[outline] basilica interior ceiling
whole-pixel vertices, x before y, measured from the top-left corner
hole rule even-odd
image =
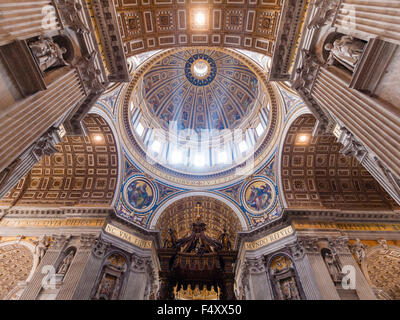
[[[118,158],[116,142],[110,127],[102,117],[94,114],[90,114],[84,118],[84,124],[87,130],[88,136],[64,136],[62,142],[55,146],[60,151],[50,156],[43,156],[27,175],[19,181],[17,185],[1,200],[0,205],[20,206],[108,206],[112,203],[117,183],[118,173]]]
[[[353,157],[346,157],[339,152],[342,147],[340,143],[336,142],[336,136],[311,136],[316,120],[311,114],[301,116],[294,121],[289,130],[284,142],[281,163],[281,170],[282,188],[289,208],[337,209],[348,210],[372,210],[376,209],[383,210],[398,210],[399,206],[395,202],[361,164]]]
[[[201,221],[205,223],[207,228],[205,233],[211,238],[216,239],[222,234],[225,228],[232,245],[234,245],[237,232],[242,230],[239,220],[234,212],[225,204],[218,200],[202,196],[191,196],[176,201],[167,208],[163,212],[156,224],[155,229],[160,230],[162,240],[167,239],[169,227],[176,231],[178,239],[188,236],[190,233],[192,224],[195,220],[198,213],[200,213]]]
[[[177,121],[179,129],[214,129],[219,130],[236,128],[253,110],[254,101],[257,97],[258,91],[258,80],[252,71],[242,63],[233,57],[225,53],[209,49],[193,49],[174,53],[155,64],[144,76],[144,96],[153,117],[159,119],[163,128],[168,130],[170,121]],[[204,68],[204,75],[197,76],[199,66]]]
[[[183,46],[222,46],[230,48],[241,48],[259,52],[271,56],[277,27],[282,6],[280,0],[156,0],[114,0],[116,7],[122,39],[125,44],[126,54],[130,56],[149,50],[160,49]]]
[[[187,48],[166,50],[156,53],[137,70],[137,74],[121,93],[116,93],[117,99],[118,128],[128,153],[132,160],[146,173],[182,187],[209,187],[228,183],[240,178],[241,174],[237,174],[247,163],[251,157],[252,166],[260,167],[277,143],[285,109],[282,105],[277,87],[267,82],[265,72],[257,62],[241,53],[228,49],[214,48]],[[203,140],[204,128],[208,136]],[[203,63],[205,74],[201,75]],[[170,128],[177,130],[171,134]],[[200,64],[200,73],[196,71]]]

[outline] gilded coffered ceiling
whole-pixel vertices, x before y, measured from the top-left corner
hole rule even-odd
[[[116,142],[110,127],[104,119],[97,115],[90,114],[84,118],[84,124],[88,132],[88,136],[64,136],[63,141],[55,147],[60,151],[50,156],[43,156],[25,177],[21,179],[13,189],[0,201],[0,205],[27,206],[111,206],[117,182],[118,174],[118,158]]]
[[[341,209],[346,210],[386,210],[399,209],[399,207],[370,174],[354,157],[347,157],[340,154],[341,144],[336,142],[336,136],[311,136],[316,121],[313,116],[306,114],[296,119],[288,131],[283,148],[281,163],[281,175],[284,194],[289,208]]]
[[[151,50],[185,46],[223,46],[229,48],[240,48],[259,52],[271,56],[277,27],[282,6],[280,0],[136,0],[114,0],[116,7],[122,39],[126,46],[125,50],[128,56]]]

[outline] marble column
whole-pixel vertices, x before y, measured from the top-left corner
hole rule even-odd
[[[69,269],[63,280],[63,284],[55,300],[71,300],[74,294],[78,282],[82,275],[84,269],[87,264],[95,239],[95,235],[81,235],[80,240],[80,245],[69,268]]]
[[[310,267],[320,294],[320,298],[324,300],[340,300],[339,294],[338,294],[335,286],[327,269],[324,261],[322,257],[317,243],[319,239],[312,237],[301,237],[299,239],[301,244],[304,249],[304,253],[307,258],[309,262]],[[316,295],[314,295],[314,299],[317,299]],[[303,275],[303,279],[307,276]]]
[[[365,0],[356,1],[352,0],[342,0],[338,12],[337,12],[333,26],[338,28],[339,33],[340,32],[368,38],[374,35],[391,43],[400,44],[400,21],[393,18],[400,16],[400,7],[397,1],[388,1],[382,0],[377,2]]]
[[[56,11],[51,0],[41,1],[21,0],[17,1],[1,1],[0,14],[1,19],[8,22],[0,24],[0,46],[4,45],[11,42],[16,39],[25,39],[40,35],[51,30],[59,30],[61,26],[58,20]]]
[[[91,298],[91,294],[97,278],[100,273],[104,257],[110,244],[101,239],[97,239],[92,250],[82,274],[81,278],[79,280],[74,293],[71,300],[88,300]]]
[[[140,257],[136,254],[132,254],[131,259],[131,263],[130,267],[129,276],[125,290],[122,297],[123,300],[143,300],[145,295],[146,288],[148,283],[148,279],[149,275],[148,274],[149,268],[148,268],[150,261],[146,258]]]
[[[248,270],[248,281],[250,293],[250,298],[253,300],[274,300],[273,296],[270,282],[267,275],[264,259],[262,257],[258,258],[247,258],[245,262],[247,266]]]
[[[51,155],[59,151],[55,147],[55,145],[62,141],[57,128],[52,127],[43,135],[17,159],[4,170],[0,174],[0,198],[2,198],[19,180],[25,176],[40,159],[43,155]]]
[[[287,246],[291,253],[295,267],[301,283],[303,291],[307,300],[321,300],[322,298],[317,285],[308,257],[305,253],[305,249],[299,241],[296,242]]]
[[[22,294],[19,300],[35,300],[38,296],[43,286],[43,281],[46,276],[48,277],[52,275],[51,272],[49,275],[49,270],[43,274],[44,267],[49,266],[54,268],[53,274],[55,274],[55,264],[57,261],[68,240],[68,237],[64,235],[57,235],[52,237],[52,241],[50,245],[42,259],[31,280]],[[50,279],[47,280],[50,281]]]
[[[360,300],[377,300],[377,299],[373,291],[360,268],[349,249],[348,240],[347,238],[340,238],[331,240],[331,245],[335,250],[339,257],[342,266],[346,266],[346,265],[354,267],[355,271],[355,289]]]

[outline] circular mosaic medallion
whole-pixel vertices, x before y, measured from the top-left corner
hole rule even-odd
[[[132,209],[136,212],[146,212],[152,208],[156,201],[157,195],[156,190],[152,183],[144,178],[135,176],[128,179],[124,185],[123,190],[123,199],[128,208]]]
[[[274,205],[277,192],[275,187],[271,181],[266,178],[262,177],[257,177],[251,181],[246,184],[243,188],[241,198],[244,206],[248,212],[257,215],[262,214],[266,212]]]
[[[191,56],[187,61],[185,65],[185,74],[188,80],[193,84],[197,86],[203,86],[207,85],[212,82],[216,75],[217,71],[216,64],[212,58],[206,54],[202,53],[198,53]]]

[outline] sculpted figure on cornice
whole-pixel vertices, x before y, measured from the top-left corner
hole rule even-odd
[[[65,25],[72,29],[76,32],[81,34],[90,32],[82,19],[81,20],[80,14],[82,9],[82,5],[78,1],[74,0],[55,0],[61,19]]]
[[[363,244],[360,240],[361,239],[357,238],[355,243],[350,246],[350,251],[355,255],[357,262],[361,265],[362,262],[366,256],[366,253],[367,245]]]
[[[309,29],[319,29],[325,25],[326,25],[332,21],[337,11],[339,3],[339,0],[316,0],[314,6],[317,8],[316,13],[310,22],[307,27]]]
[[[329,113],[323,110],[311,95],[312,88],[320,67],[321,65],[316,56],[311,51],[302,49],[301,53],[302,57],[302,65],[296,71],[295,78],[292,86],[299,94],[299,95],[310,109],[319,122],[319,126],[318,135],[322,135],[330,131],[333,127],[334,122]]]
[[[400,197],[400,180],[399,176],[397,176],[390,170],[387,167],[384,163],[375,156],[374,155],[373,159],[376,163],[379,168],[383,173],[383,174],[387,179],[389,183],[390,183],[392,187],[394,192]]]
[[[50,244],[50,239],[48,236],[44,235],[42,235],[37,242],[35,248],[35,254],[38,258],[40,262],[41,261],[45,254]]]

